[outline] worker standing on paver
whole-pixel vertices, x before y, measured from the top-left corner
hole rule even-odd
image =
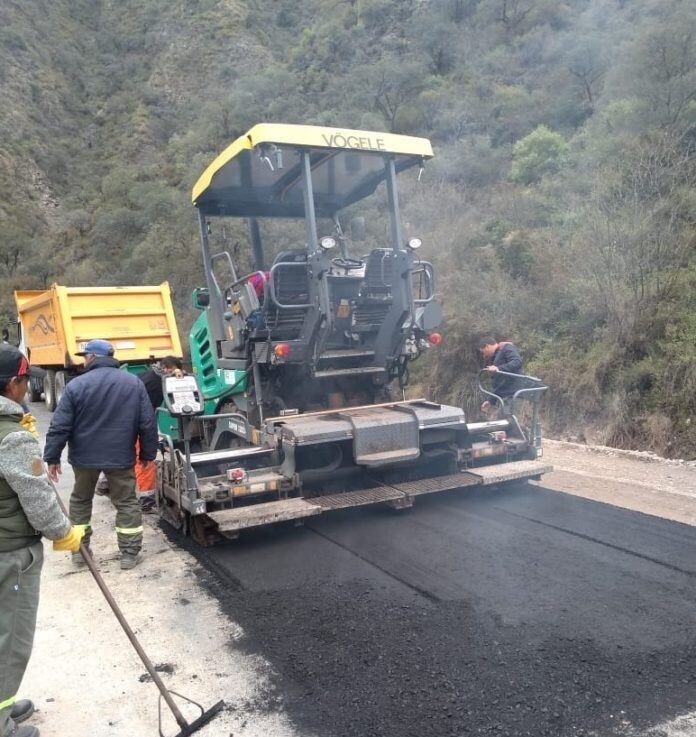
[[[134,465],[136,440],[139,440],[140,458],[144,463],[154,463],[158,439],[154,413],[143,383],[136,377],[120,369],[111,344],[104,340],[90,340],[78,355],[85,357],[85,373],[68,383],[50,424],[45,443],[44,458],[49,467],[49,477],[56,482],[61,472],[60,460],[63,449],[68,444],[68,459],[74,470],[75,483],[70,500],[70,517],[73,522],[85,526],[85,542],[88,546],[92,531],[90,526],[95,485],[102,470],[109,481],[109,497],[116,508],[116,530],[122,569],[132,569],[137,563],[142,544],[142,514],[136,497]],[[77,564],[82,558],[74,558]]]
[[[512,397],[516,391],[522,387],[521,380],[515,377],[499,375],[499,372],[514,374],[522,374],[523,368],[522,357],[514,344],[508,341],[499,341],[491,336],[484,336],[479,343],[479,349],[486,364],[485,369],[492,376],[492,391],[504,401]],[[495,408],[490,400],[486,400],[482,405],[482,411],[488,412]]]
[[[54,490],[45,473],[33,419],[25,415],[20,403],[26,393],[31,368],[24,355],[13,346],[0,346],[0,737],[38,737],[40,730],[27,725],[17,726],[33,715],[34,707],[30,700],[16,698],[32,649],[39,599],[40,575],[43,562],[42,535],[54,541],[53,546],[56,551],[78,551],[84,530],[71,524],[58,505]]]

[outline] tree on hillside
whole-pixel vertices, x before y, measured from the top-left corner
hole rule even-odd
[[[666,4],[661,15],[645,23],[637,36],[627,47],[612,75],[612,94],[635,99],[640,105],[643,123],[648,125],[655,124],[664,128],[696,126],[696,7],[692,4]]]
[[[524,184],[532,184],[540,181],[544,175],[554,173],[562,166],[567,149],[566,141],[561,134],[553,131],[544,125],[540,125],[528,135],[516,143],[513,149],[513,161],[510,172],[510,180]]]
[[[634,327],[649,312],[674,297],[681,273],[695,247],[696,210],[693,192],[696,185],[696,158],[693,151],[680,149],[669,136],[662,134],[636,142],[626,152],[620,171],[606,166],[599,170],[593,195],[583,214],[582,263],[589,269],[594,282],[597,302],[602,304],[613,339],[624,343],[631,340]]]
[[[566,63],[568,71],[577,81],[581,87],[583,100],[590,109],[594,109],[599,88],[606,71],[606,60],[603,45],[599,39],[583,39],[578,43],[574,44],[566,55]]]
[[[411,58],[401,58],[393,55],[384,57],[377,63],[357,69],[352,81],[357,85],[356,97],[370,109],[380,114],[384,119],[390,132],[413,132],[412,128],[420,118],[419,95],[425,86],[426,70],[423,63],[419,60]]]

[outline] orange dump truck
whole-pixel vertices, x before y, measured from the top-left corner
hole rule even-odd
[[[114,345],[116,358],[127,365],[128,370],[136,374],[145,371],[152,362],[167,355],[183,356],[172,305],[169,284],[165,282],[156,286],[100,287],[66,287],[55,284],[43,291],[18,291],[14,293],[21,332],[21,347],[28,353],[31,363],[46,370],[43,382],[32,379],[30,390],[32,401],[40,401],[42,394],[49,411],[54,409],[67,382],[83,370],[84,359],[75,355],[92,338],[106,339]]]

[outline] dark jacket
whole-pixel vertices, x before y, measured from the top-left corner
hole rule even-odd
[[[68,461],[75,467],[107,469],[134,467],[136,438],[140,440],[140,460],[150,461],[156,457],[158,437],[153,410],[144,385],[137,377],[119,369],[119,363],[113,358],[101,357],[95,359],[87,368],[86,372],[68,383],[50,424],[44,448],[44,461],[53,464],[59,463],[63,448],[68,444]]]
[[[141,375],[140,378],[144,385],[153,408],[156,409],[162,405],[164,398],[162,382],[162,376],[152,368]]]
[[[492,363],[501,371],[519,374],[523,374],[523,362],[520,354],[514,345],[509,342],[503,342],[495,352]],[[523,388],[524,384],[523,380],[499,375],[495,373],[492,376],[492,391],[502,398],[509,398],[518,390]]]

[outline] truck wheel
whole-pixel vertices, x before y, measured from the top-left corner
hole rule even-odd
[[[62,397],[65,390],[66,383],[66,372],[60,371],[55,373],[55,379],[54,383],[55,387],[55,399],[56,407],[60,402]]]
[[[39,380],[35,378],[30,378],[30,384],[28,390],[28,398],[30,402],[37,402],[41,401],[43,392],[43,383]]]
[[[48,369],[45,374],[43,387],[44,391],[44,401],[47,408],[51,413],[56,409],[56,388],[55,384],[56,372]]]

